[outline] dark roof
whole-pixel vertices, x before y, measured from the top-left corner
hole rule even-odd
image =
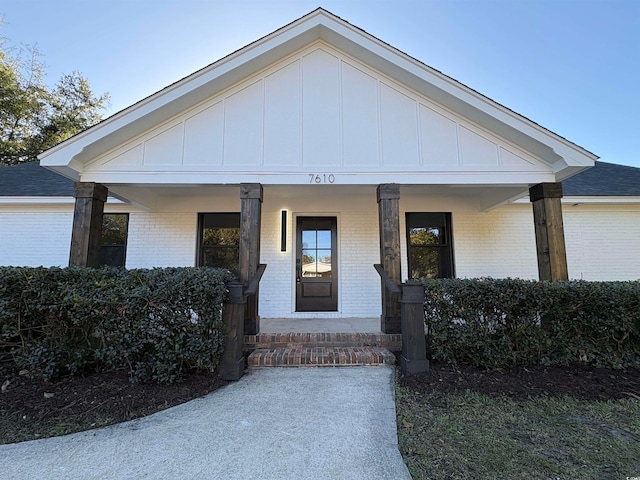
[[[563,195],[568,196],[640,196],[640,168],[598,161],[595,166],[568,179],[563,182]],[[73,196],[74,181],[39,166],[38,162],[32,162],[19,165],[0,167],[0,196]]]
[[[598,161],[595,166],[568,179],[562,182],[564,196],[640,196],[640,168],[629,166],[615,164]]]
[[[74,182],[69,179],[40,166],[38,162],[32,162],[17,165],[0,167],[0,196],[73,196]]]

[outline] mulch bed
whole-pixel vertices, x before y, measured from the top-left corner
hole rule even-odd
[[[57,428],[61,429],[58,434],[79,431],[133,419],[165,409],[205,395],[228,383],[215,374],[200,373],[189,376],[181,383],[171,385],[131,383],[126,373],[104,373],[81,377],[72,377],[53,383],[26,376],[13,377],[0,396],[0,443],[5,443],[48,436]],[[6,378],[0,378],[1,384]]]
[[[432,363],[429,371],[401,378],[400,384],[418,392],[425,393],[437,392],[448,393],[471,391],[489,395],[505,395],[516,400],[521,400],[542,396],[558,397],[567,395],[581,400],[602,400],[628,398],[640,399],[640,372],[638,368],[622,370],[581,366],[557,367],[531,367],[489,371],[467,366],[455,366]]]

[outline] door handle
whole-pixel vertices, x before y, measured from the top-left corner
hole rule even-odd
[[[297,259],[296,262],[296,283],[300,283],[301,282],[302,270],[301,263],[301,259]]]

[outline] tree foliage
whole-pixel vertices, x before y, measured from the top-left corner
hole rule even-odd
[[[6,47],[6,39],[0,37],[0,165],[11,165],[37,160],[37,155],[102,120],[102,112],[108,103],[110,97],[106,93],[100,96],[94,95],[87,79],[78,71],[63,75],[53,87],[48,87],[44,82],[45,68],[40,51],[34,46],[27,46],[16,49]]]

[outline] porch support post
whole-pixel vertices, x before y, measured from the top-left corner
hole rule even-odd
[[[239,265],[240,280],[246,287],[256,273],[260,260],[261,205],[263,198],[263,189],[260,183],[241,183],[240,188],[241,208],[240,225]],[[254,335],[259,333],[258,296],[258,291],[253,295],[247,295],[244,322],[244,334]]]
[[[388,277],[399,285],[401,281],[400,225],[399,216],[399,206],[400,190],[398,184],[382,184],[377,187],[377,200],[379,212],[379,227],[381,255],[380,262]],[[389,291],[384,282],[381,279],[382,299],[381,332],[390,334],[401,333],[400,295]]]
[[[530,200],[533,205],[533,209],[539,276],[539,280],[559,281],[568,280],[568,275],[562,213],[561,199],[563,195],[561,183],[542,183],[534,186],[529,189]]]
[[[76,182],[74,188],[75,205],[70,253],[69,266],[98,267],[99,263],[99,250],[101,235],[104,206],[107,198],[108,190],[103,185],[90,182]]]
[[[243,354],[244,326],[244,322],[245,300],[243,291],[244,287],[242,283],[234,281],[227,284],[227,288],[229,292],[227,301],[223,306],[223,321],[225,326],[226,336],[225,348],[220,359],[219,369],[224,380],[239,380],[244,373],[245,361]]]

